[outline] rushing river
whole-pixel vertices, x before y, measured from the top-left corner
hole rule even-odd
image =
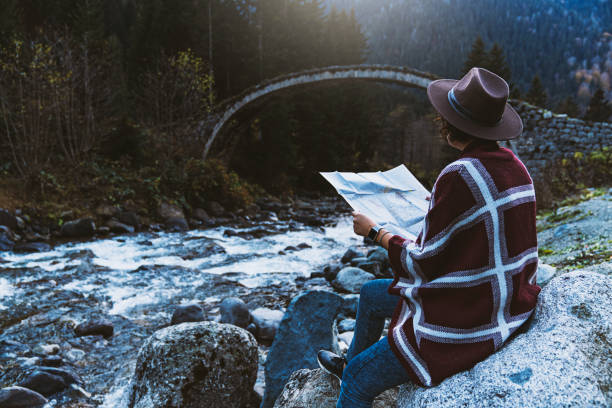
[[[282,310],[297,292],[326,284],[323,279],[308,280],[312,272],[320,271],[324,264],[339,258],[347,248],[361,241],[353,234],[351,218],[342,215],[334,225],[323,227],[309,227],[291,222],[270,221],[268,227],[277,233],[256,238],[246,236],[254,228],[234,228],[228,233],[225,227],[176,233],[149,232],[84,242],[65,243],[56,246],[50,252],[25,254],[7,253],[0,254],[0,315],[3,321],[0,327],[0,346],[10,344],[0,351],[0,364],[7,369],[0,378],[2,386],[7,386],[23,377],[28,368],[38,363],[35,346],[43,344],[60,344],[60,355],[83,379],[85,390],[93,395],[88,400],[97,406],[120,407],[139,346],[152,332],[168,324],[174,308],[178,304],[197,302],[202,306],[209,319],[218,319],[218,303],[228,296],[238,296],[251,307],[265,307]],[[108,340],[90,336],[77,339],[72,331],[73,325],[97,316],[110,319],[115,326],[115,335]],[[47,406],[59,406],[70,397],[61,396]]]

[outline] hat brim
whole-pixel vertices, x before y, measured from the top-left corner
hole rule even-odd
[[[441,116],[445,119],[452,125],[468,134],[478,138],[489,140],[508,140],[516,138],[521,135],[523,128],[523,123],[518,113],[507,103],[506,104],[502,117],[499,123],[493,126],[484,125],[463,116],[458,113],[453,109],[448,100],[448,92],[459,80],[444,79],[432,81],[427,88],[427,94],[431,103]]]

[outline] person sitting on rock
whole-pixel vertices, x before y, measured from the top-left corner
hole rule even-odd
[[[370,407],[375,397],[387,389],[411,381],[427,388],[456,373],[470,368],[496,351],[529,318],[535,307],[540,289],[536,284],[537,263],[536,206],[533,182],[525,166],[511,151],[498,145],[497,141],[513,139],[521,134],[523,125],[520,117],[507,102],[509,89],[505,80],[490,71],[474,67],[460,80],[443,79],[434,81],[428,86],[427,95],[440,116],[441,134],[451,146],[461,151],[460,157],[445,167],[436,180],[421,232],[415,242],[390,233],[363,214],[353,213],[355,234],[369,236],[388,251],[395,279],[371,280],[361,288],[353,340],[344,358],[327,351],[319,351],[318,362],[322,368],[341,379],[341,389],[337,407]],[[381,339],[384,319],[392,317],[387,336]]]

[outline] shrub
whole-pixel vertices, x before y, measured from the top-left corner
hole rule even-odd
[[[588,186],[595,187],[609,185],[612,179],[612,148],[605,147],[588,153],[577,152],[571,157],[555,161],[541,171],[541,173],[534,181],[539,209],[553,208],[558,201],[562,200],[568,196],[576,193]]]
[[[232,209],[243,208],[252,203],[255,195],[261,192],[256,186],[251,186],[243,180],[234,172],[229,170],[220,160],[210,158],[205,161],[198,159],[190,159],[185,163],[184,170],[184,178],[186,199],[193,205],[201,206],[208,201],[217,201],[227,208]]]

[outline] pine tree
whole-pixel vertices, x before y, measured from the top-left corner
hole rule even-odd
[[[559,103],[555,109],[555,112],[559,113],[566,114],[571,117],[579,117],[580,113],[579,107],[574,101],[571,96],[569,96],[563,100]]]
[[[463,74],[467,73],[472,67],[484,67],[487,63],[487,55],[485,49],[485,45],[481,37],[479,35],[473,43],[471,51],[466,60],[464,64],[463,70]]]
[[[536,74],[533,78],[531,84],[530,88],[526,96],[526,101],[532,104],[537,106],[544,107],[546,103],[547,99],[547,94],[541,82],[539,75]]]
[[[607,121],[612,113],[612,108],[609,103],[605,98],[604,91],[600,87],[594,94],[590,101],[589,105],[583,119],[596,122],[603,122]]]
[[[498,43],[494,43],[487,55],[485,68],[498,75],[504,79],[509,83],[511,78],[511,74],[510,69],[506,61],[504,53],[502,48]]]

